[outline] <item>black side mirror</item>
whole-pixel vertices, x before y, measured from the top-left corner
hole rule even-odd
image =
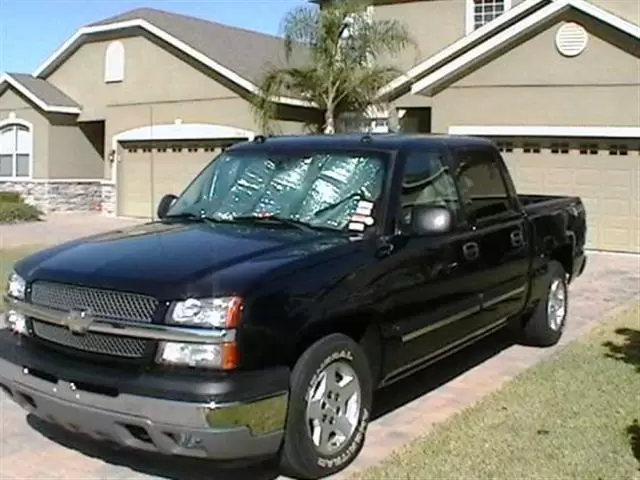
[[[172,194],[168,194],[163,196],[158,205],[157,210],[157,217],[160,219],[164,219],[169,210],[177,199],[178,197]]]
[[[422,236],[443,234],[449,232],[453,228],[454,220],[452,212],[447,208],[442,206],[428,205],[414,205],[411,210],[410,226],[412,233]]]

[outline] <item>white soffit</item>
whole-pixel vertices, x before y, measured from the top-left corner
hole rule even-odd
[[[569,8],[574,8],[635,38],[640,40],[640,25],[634,24],[589,3],[583,0],[555,0],[546,6],[499,33],[452,61],[435,70],[430,74],[412,85],[411,93],[416,94],[435,85],[489,54],[529,29],[551,18],[556,14]]]
[[[44,111],[53,113],[74,114],[80,114],[81,110],[76,107],[49,105],[24,86],[9,74],[3,74],[0,78],[0,87],[4,83],[10,85],[41,109]]]
[[[112,141],[114,150],[118,142],[127,141],[151,141],[155,140],[164,141],[196,140],[207,139],[237,139],[241,138],[252,139],[256,136],[255,132],[230,126],[207,124],[191,123],[176,123],[172,124],[164,124],[140,127],[119,133],[114,136]]]
[[[48,69],[63,55],[81,41],[84,36],[100,33],[111,32],[131,28],[140,28],[171,45],[196,60],[254,94],[259,94],[260,90],[254,83],[244,78],[160,28],[143,19],[134,19],[110,24],[82,27],[37,68],[32,75],[37,77],[45,75]],[[274,97],[272,101],[297,106],[312,107],[315,105],[304,100],[287,97]]]
[[[448,132],[453,135],[469,135],[493,137],[569,137],[592,138],[640,138],[640,127],[616,127],[594,126],[508,126],[463,125],[462,125],[450,126]]]

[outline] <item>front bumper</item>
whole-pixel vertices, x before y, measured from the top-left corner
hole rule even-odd
[[[0,387],[18,404],[30,413],[77,433],[87,435],[97,440],[114,442],[123,446],[163,454],[226,460],[268,456],[279,451],[285,425],[288,401],[288,369],[273,369],[268,371],[227,374],[221,377],[198,375],[187,372],[126,372],[114,367],[105,367],[67,358],[32,344],[26,339],[14,336],[6,329],[0,331]]]

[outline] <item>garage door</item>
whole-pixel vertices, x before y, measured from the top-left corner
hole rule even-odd
[[[190,143],[169,145],[165,144],[137,143],[128,142],[120,145],[120,160],[118,166],[118,214],[122,216],[142,218],[153,218],[160,200],[166,193],[180,194],[199,172],[221,151],[225,144],[219,142],[215,143],[197,144]]]
[[[614,251],[640,253],[640,155],[638,141],[634,144],[601,140],[523,139],[501,139],[497,142],[511,172],[518,191],[522,193],[535,193],[555,195],[576,195],[581,197],[587,210],[588,222],[588,248]]]

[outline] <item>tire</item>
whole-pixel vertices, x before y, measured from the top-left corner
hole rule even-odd
[[[296,363],[291,376],[290,399],[284,440],[280,456],[282,473],[293,478],[307,480],[323,478],[346,468],[361,451],[370,417],[373,390],[372,385],[371,370],[365,354],[359,345],[347,336],[340,334],[332,334],[318,341],[306,350]],[[313,443],[312,424],[316,427],[313,431],[318,432],[318,423],[308,418],[323,418],[321,433],[340,426],[345,433],[342,445],[333,445],[333,450],[324,442]],[[343,389],[334,384],[334,392],[328,383],[331,378],[342,378]],[[343,410],[346,398],[350,398],[349,409]],[[322,383],[329,386],[323,390]],[[335,397],[336,392],[343,397]],[[359,404],[355,399],[359,397]]]
[[[568,308],[568,298],[567,277],[566,272],[562,264],[553,260],[549,262],[546,280],[545,296],[538,304],[523,329],[523,343],[533,346],[544,347],[552,346],[557,344],[562,336],[566,323]],[[554,316],[553,309],[550,305],[554,298],[556,307],[561,306],[562,310],[558,316]],[[562,300],[558,300],[559,297],[553,295],[553,291],[561,293]]]

